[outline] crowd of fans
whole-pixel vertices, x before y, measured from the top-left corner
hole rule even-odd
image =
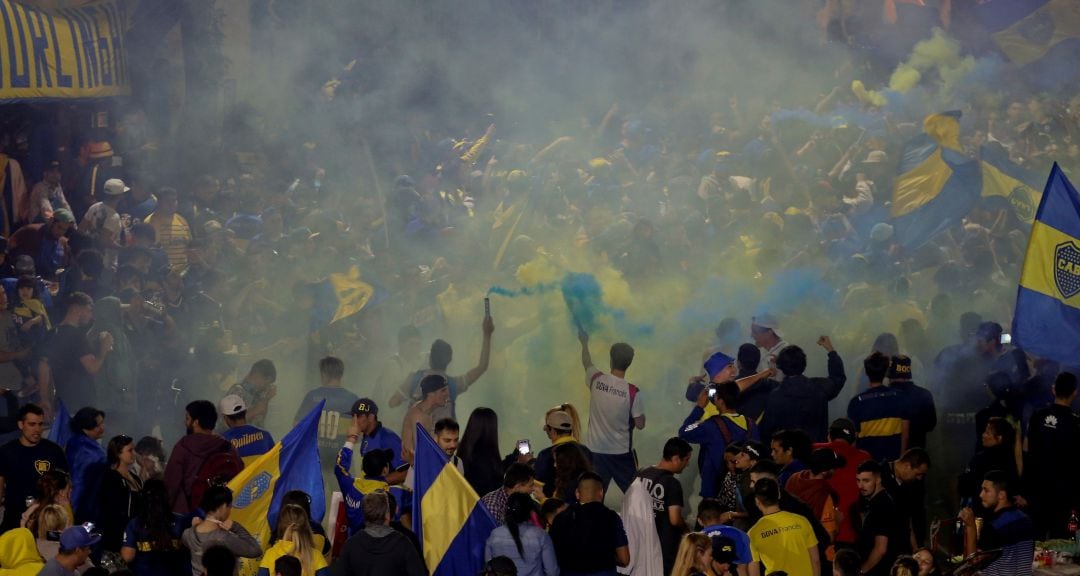
[[[952,568],[940,555],[950,551],[991,574],[1029,574],[1036,541],[1076,536],[1076,372],[1012,345],[1001,324],[1009,325],[1029,227],[1012,209],[985,198],[960,224],[914,246],[897,243],[889,214],[892,182],[906,142],[920,132],[921,116],[940,110],[884,111],[860,101],[845,87],[874,64],[853,55],[830,93],[752,102],[717,97],[707,105],[669,93],[627,111],[625,102],[579,124],[562,119],[552,140],[485,123],[454,136],[444,125],[401,131],[401,146],[381,146],[370,189],[326,168],[337,151],[313,139],[275,162],[270,147],[172,187],[154,172],[154,147],[135,131],[97,128],[47,151],[10,150],[3,156],[0,318],[0,493],[0,571],[16,574],[233,574],[239,558],[253,558],[268,575],[427,574],[422,551],[411,526],[416,424],[423,426],[468,481],[498,525],[484,547],[488,574],[655,574],[930,575]],[[548,280],[569,272],[591,271],[631,293],[631,313],[692,327],[673,343],[643,332],[637,346],[668,365],[639,367],[630,343],[612,344],[607,367],[592,362],[589,337],[621,324],[577,324],[585,386],[555,383],[551,311],[517,301],[482,321],[479,361],[461,376],[449,373],[454,348],[434,335],[458,329],[491,285],[536,285],[537,272]],[[334,548],[303,492],[287,494],[266,548],[230,516],[233,494],[223,485],[323,399],[319,446],[323,466],[344,496],[350,539]],[[992,96],[965,101],[961,144],[972,158],[993,146],[1023,168],[1043,172],[1051,160],[1080,175],[1080,96],[1003,82]],[[344,298],[327,278],[356,269],[375,287],[363,308],[332,323]],[[551,445],[501,450],[498,411],[513,430],[540,422]],[[457,400],[476,384],[499,410],[479,406],[459,426]],[[44,438],[49,427],[71,427],[65,447]],[[737,305],[683,305],[714,293]],[[279,368],[292,384],[318,375],[318,386],[278,386]],[[611,507],[611,482],[623,493],[620,515]],[[389,166],[402,168],[386,189],[378,183]],[[69,423],[55,419],[62,404],[73,413]],[[406,405],[385,424],[379,412]],[[587,419],[576,411],[586,392]]]

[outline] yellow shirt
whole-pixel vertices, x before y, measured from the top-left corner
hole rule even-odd
[[[272,575],[275,573],[274,566],[277,559],[283,556],[290,555],[293,548],[293,543],[289,541],[279,540],[265,552],[259,566],[258,574],[264,576]],[[304,571],[301,576],[325,576],[328,572],[328,565],[325,559],[321,553],[321,548],[313,548],[312,553],[312,557],[309,571]],[[314,545],[318,546],[320,542],[316,541]]]
[[[749,531],[753,561],[762,561],[765,567],[765,573],[784,571],[790,574],[812,574],[812,566],[809,549],[816,547],[818,543],[809,522],[803,517],[789,512],[781,511],[762,517]]]
[[[170,220],[151,214],[144,219],[145,223],[150,224],[155,230],[157,243],[164,251],[167,257],[170,268],[182,271],[187,268],[187,249],[192,239],[190,228],[186,220],[180,214],[173,214]]]

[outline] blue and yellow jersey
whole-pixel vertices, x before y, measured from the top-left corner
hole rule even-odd
[[[875,460],[894,459],[899,458],[902,441],[902,427],[906,409],[904,395],[898,390],[882,386],[877,386],[861,393],[852,398],[849,404],[847,414],[857,428],[857,447],[870,453]]]
[[[276,443],[269,432],[249,424],[245,424],[224,431],[221,435],[235,447],[245,466],[249,466],[260,456],[271,450]]]

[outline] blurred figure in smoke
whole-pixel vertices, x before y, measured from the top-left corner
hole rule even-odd
[[[775,317],[769,314],[763,314],[752,318],[751,333],[754,342],[759,348],[763,349],[765,356],[767,356],[770,367],[776,368],[777,357],[780,351],[789,345],[783,340],[777,332],[779,328],[779,323]]]
[[[450,396],[449,403],[436,409],[431,415],[434,422],[446,417],[455,418],[456,398],[463,393],[487,371],[490,359],[491,337],[494,331],[494,323],[492,317],[486,316],[482,322],[483,339],[479,363],[464,375],[451,377],[447,373],[448,366],[453,358],[453,350],[449,343],[440,339],[432,343],[429,359],[429,368],[416,371],[404,379],[399,390],[395,391],[389,402],[391,407],[396,407],[408,398],[412,402],[420,401],[421,381],[430,374],[440,374],[447,380]]]

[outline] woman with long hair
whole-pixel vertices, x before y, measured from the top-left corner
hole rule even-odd
[[[60,548],[59,536],[64,530],[72,525],[72,521],[69,511],[59,504],[51,504],[40,507],[37,517],[37,529],[34,535],[37,552],[45,559],[50,559],[56,556]],[[88,560],[75,571],[81,575],[86,569],[93,567],[93,563]]]
[[[694,576],[701,575],[712,576],[711,567],[711,538],[701,533],[693,532],[685,535],[680,543],[671,576]]]
[[[134,441],[130,436],[118,435],[109,440],[106,451],[107,469],[103,476],[99,493],[98,522],[101,531],[103,550],[119,553],[122,544],[124,533],[131,518],[137,514],[140,504],[140,493],[143,483],[133,469],[135,461]]]
[[[23,513],[20,526],[30,529],[31,533],[38,533],[38,517],[43,507],[55,504],[59,505],[65,509],[69,517],[69,524],[75,522],[70,500],[72,489],[71,477],[67,472],[60,470],[50,470],[39,477],[37,484],[38,493],[42,496]]]
[[[576,502],[576,491],[578,479],[583,472],[591,471],[591,467],[580,448],[575,443],[567,443],[556,446],[554,450],[555,484],[553,495],[569,503]]]
[[[276,543],[268,549],[262,558],[258,572],[259,576],[271,576],[274,572],[275,561],[282,556],[291,556],[300,560],[302,576],[322,576],[328,572],[327,564],[315,540],[315,536],[311,529],[308,514],[302,506],[289,504],[282,507],[279,513],[275,533]]]
[[[531,517],[537,507],[529,494],[514,493],[507,499],[505,524],[492,531],[485,545],[485,562],[497,556],[505,556],[510,558],[517,568],[519,576],[556,576],[559,572],[552,542],[547,532],[531,523]]]
[[[498,442],[498,416],[494,410],[484,407],[478,407],[472,411],[459,444],[457,454],[463,461],[466,479],[478,494],[482,496],[502,486],[504,469]]]
[[[189,565],[183,561],[180,543],[174,530],[174,521],[170,502],[164,482],[158,479],[146,480],[140,495],[142,504],[136,515],[128,522],[120,552],[122,558],[136,575],[143,576],[178,576],[190,571]]]

